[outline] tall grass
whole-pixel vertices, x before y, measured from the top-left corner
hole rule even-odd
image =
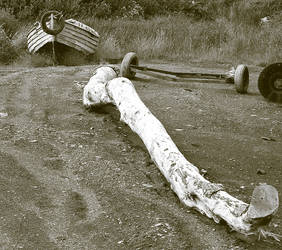
[[[119,57],[130,51],[134,51],[138,53],[139,57],[145,59],[163,59],[185,61],[189,60],[198,61],[238,62],[243,62],[261,65],[277,61],[282,60],[282,25],[274,22],[262,25],[247,23],[238,19],[234,20],[234,16],[231,18],[220,17],[212,21],[196,21],[188,18],[182,15],[162,17],[156,17],[149,20],[105,20],[89,18],[82,21],[96,29],[101,34],[101,39],[100,56],[107,55],[106,57]]]
[[[81,0],[71,0],[64,7],[63,0],[47,0],[42,11],[47,6],[59,10],[64,8],[68,10],[64,17],[73,17],[97,30],[101,38],[97,55],[102,58],[119,58],[129,51],[135,51],[141,59],[162,59],[186,62],[191,61],[213,61],[227,63],[245,63],[263,65],[282,60],[282,0],[210,0],[201,5],[194,6],[191,10],[191,3],[183,0],[187,5],[178,4],[183,10],[175,14],[156,16],[146,19],[140,17],[134,19],[122,16],[109,19],[80,15],[77,11]],[[0,38],[1,42],[0,51],[0,63],[9,63],[19,57],[22,62],[27,55],[26,48],[26,39],[27,31],[30,25],[23,24],[11,14],[5,10],[0,10]],[[32,0],[35,4],[23,7],[27,12],[36,8],[41,11],[39,4],[44,2]],[[271,15],[272,22],[261,25],[259,19],[267,15]],[[201,15],[208,14],[198,19],[188,13],[199,10]],[[136,1],[142,3],[145,12],[145,0]],[[35,56],[36,62],[39,59]],[[167,0],[163,2],[171,2]]]

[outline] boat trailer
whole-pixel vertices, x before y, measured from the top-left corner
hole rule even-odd
[[[194,81],[206,81],[210,82],[210,81],[214,82],[223,81],[227,83],[235,83],[235,88],[237,92],[242,94],[247,93],[249,82],[249,72],[247,66],[242,64],[238,65],[236,69],[233,68],[232,70],[224,74],[208,73],[177,72],[169,71],[160,69],[152,68],[145,66],[139,66],[139,61],[136,53],[132,52],[128,52],[124,57],[121,64],[120,68],[120,72],[121,76],[131,79],[135,77],[136,73],[140,72],[147,75],[167,80],[180,81],[184,79],[190,79]]]

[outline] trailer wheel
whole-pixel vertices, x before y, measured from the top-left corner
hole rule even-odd
[[[44,13],[41,18],[41,22],[40,23],[43,30],[44,31],[48,34],[52,35],[56,35],[60,33],[64,28],[65,24],[65,21],[62,14],[60,12],[56,11],[49,11],[45,13]],[[55,24],[53,28],[48,27],[47,24],[48,21],[55,22],[54,24]]]
[[[248,68],[246,65],[240,64],[242,65],[238,65],[235,72],[234,80],[236,91],[241,94],[247,93],[247,91],[249,84],[249,73]]]
[[[139,65],[139,61],[137,56],[136,53],[132,52],[128,52],[124,57],[121,64],[120,72],[121,76],[131,79],[132,77],[133,79],[136,73],[134,72],[130,69],[130,65],[134,65],[138,66]]]
[[[258,88],[262,96],[269,100],[274,102],[278,102],[282,103],[282,63],[274,63],[264,68],[260,74],[258,80]]]

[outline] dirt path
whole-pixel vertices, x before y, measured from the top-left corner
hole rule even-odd
[[[0,168],[0,249],[7,249],[270,249],[280,249],[281,243],[270,240],[264,241],[249,241],[231,232],[226,225],[218,225],[206,217],[184,207],[170,189],[168,184],[151,161],[141,141],[129,129],[119,122],[119,113],[112,107],[107,107],[99,113],[90,113],[82,108],[82,84],[91,77],[92,66],[81,67],[56,67],[32,69],[19,68],[17,72],[7,72],[2,74],[0,84]],[[143,101],[163,124],[187,159],[198,167],[207,171],[206,178],[214,182],[222,183],[228,192],[248,203],[254,186],[261,182],[274,185],[281,194],[282,158],[282,105],[267,102],[259,95],[256,85],[258,70],[253,68],[249,95],[238,95],[231,85],[225,84],[182,82],[166,82],[145,77],[138,78],[133,82]],[[271,231],[282,235],[282,213],[280,209],[273,220]],[[193,70],[192,66],[170,65],[174,69]],[[156,65],[167,69],[167,65]]]

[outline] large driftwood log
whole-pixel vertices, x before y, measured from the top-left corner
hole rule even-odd
[[[268,224],[272,216],[278,208],[279,204],[277,191],[274,187],[264,184],[256,187],[253,193],[250,205],[233,197],[223,190],[222,185],[212,183],[205,179],[199,172],[198,168],[185,159],[185,158],[174,143],[159,120],[155,117],[139,98],[131,81],[126,78],[117,78],[117,73],[110,67],[101,67],[96,70],[94,75],[85,87],[83,95],[83,102],[86,107],[101,105],[109,103],[116,105],[121,115],[121,120],[127,124],[141,138],[150,154],[152,159],[171,185],[171,187],[177,195],[181,201],[189,207],[195,208],[204,214],[218,222],[222,219],[233,229],[241,233],[248,234],[254,234],[260,226]]]

